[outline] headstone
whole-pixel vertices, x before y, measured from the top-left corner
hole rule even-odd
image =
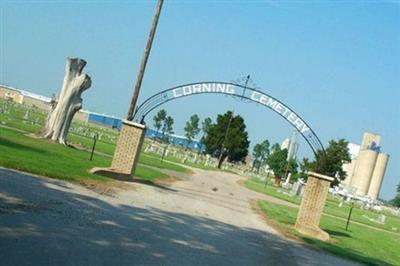
[[[158,148],[157,153],[160,155],[162,155],[164,150],[161,146],[156,147]]]
[[[285,184],[285,185],[289,184],[291,176],[291,173],[289,172],[286,179]]]
[[[205,166],[209,166],[210,156],[209,154],[206,154],[206,159],[204,164]]]
[[[24,120],[28,120],[29,118],[29,110],[27,110],[23,118]]]
[[[299,196],[303,185],[301,181],[299,180],[293,184],[290,194],[292,196]]]
[[[344,198],[342,197],[341,196],[340,201],[338,207],[341,208],[343,206]]]
[[[382,214],[380,216],[379,214],[377,221],[382,224],[384,224],[386,219],[386,216]]]
[[[186,163],[186,162],[188,158],[188,154],[186,152],[185,155],[183,159],[182,158],[182,163]]]
[[[148,153],[151,147],[151,143],[149,143],[146,147],[144,152],[147,153]]]

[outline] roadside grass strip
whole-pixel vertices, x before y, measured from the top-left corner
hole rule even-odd
[[[79,181],[89,179],[101,181],[110,180],[110,179],[102,176],[94,175],[87,171],[93,167],[106,167],[111,165],[111,157],[106,156],[96,155],[93,161],[89,160],[90,153],[86,151],[60,145],[44,139],[37,139],[27,136],[23,133],[13,130],[0,127],[0,165],[7,168],[15,169],[39,175],[60,179],[72,181]],[[166,178],[168,176],[158,171],[139,165],[135,174],[139,179],[148,180],[153,180],[157,178]]]
[[[301,235],[293,228],[296,220],[298,209],[269,202],[260,200],[258,206],[269,224],[285,235],[303,241],[312,246],[324,251],[368,265],[400,265],[400,236],[392,233],[374,230],[364,226],[356,224],[351,224],[348,231],[345,230],[345,221],[333,217],[322,215],[320,227],[324,230],[329,233],[331,237],[331,241],[327,243]]]

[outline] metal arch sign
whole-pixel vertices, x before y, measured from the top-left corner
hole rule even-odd
[[[169,101],[189,96],[192,96],[200,94],[222,94],[231,96],[237,98],[246,99],[270,109],[281,116],[295,128],[305,139],[316,156],[318,150],[324,151],[322,143],[311,128],[301,117],[285,104],[273,97],[259,90],[241,85],[227,82],[198,82],[174,87],[160,92],[152,96],[139,105],[134,115],[133,119],[138,122],[143,122],[146,115],[159,106]]]

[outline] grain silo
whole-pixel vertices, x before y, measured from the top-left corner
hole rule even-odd
[[[357,160],[356,159],[352,159],[351,162],[344,164],[343,165],[343,169],[346,173],[346,178],[342,181],[345,186],[348,187],[351,185],[351,181],[354,174],[354,172]]]
[[[386,167],[389,159],[389,155],[384,153],[379,153],[379,154],[376,161],[375,166],[370,183],[368,194],[369,197],[374,200],[377,200],[385,173]]]
[[[366,149],[364,150],[360,150],[355,167],[353,176],[351,180],[351,187],[357,187],[356,194],[361,196],[365,196],[368,192],[373,172],[374,172],[375,164],[378,156],[378,152],[373,150]]]
[[[381,136],[377,134],[369,132],[365,132],[363,136],[363,138],[360,149],[363,150],[368,149],[372,149],[375,147],[379,146],[381,140]]]

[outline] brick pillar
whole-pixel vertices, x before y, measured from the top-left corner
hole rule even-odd
[[[298,214],[297,219],[295,226],[296,230],[303,234],[311,237],[316,238],[322,241],[329,241],[330,238],[328,233],[319,228],[320,220],[325,204],[330,184],[334,179],[331,177],[312,172],[308,172],[308,179],[303,196]]]
[[[139,159],[141,149],[144,139],[146,128],[144,125],[128,121],[123,121],[121,131],[117,143],[113,158],[111,168],[93,168],[91,171],[92,173],[121,179],[132,179]]]

